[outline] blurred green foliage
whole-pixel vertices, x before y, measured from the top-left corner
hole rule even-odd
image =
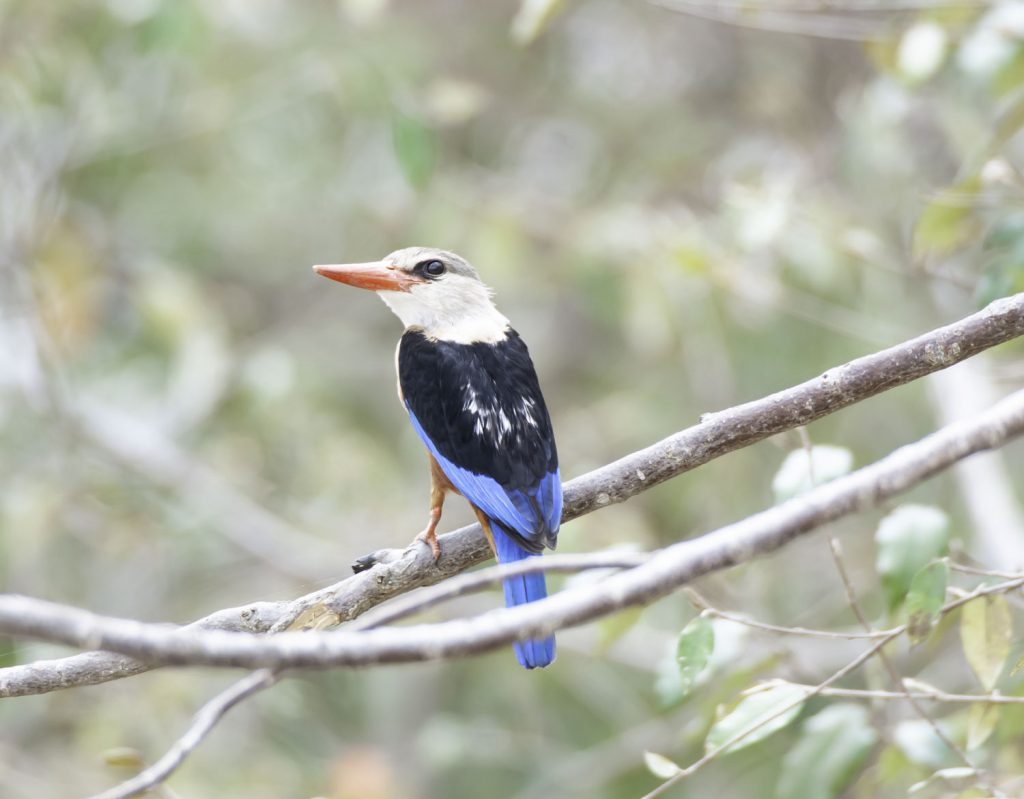
[[[554,420],[564,476],[574,476],[693,423],[704,413],[760,396],[963,315],[1022,283],[1024,3],[1012,2],[865,13],[830,2],[828,12],[764,11],[767,3],[548,2],[195,0],[0,1],[0,587],[128,617],[180,622],[251,600],[291,597],[343,576],[355,555],[409,541],[425,519],[427,476],[422,448],[393,397],[396,321],[378,301],[314,278],[311,263],[370,259],[411,244],[438,245],[469,257],[531,347]],[[715,619],[714,647],[689,694],[680,686],[676,639],[694,611],[677,595],[604,629],[565,631],[554,668],[526,674],[507,651],[458,663],[297,676],[233,712],[171,783],[182,797],[636,797],[656,786],[641,753],[654,750],[685,766],[699,757],[718,715],[759,679],[818,681],[859,650],[769,635]],[[5,797],[67,796],[100,789],[157,757],[226,675],[168,669],[110,685],[0,703],[0,793]],[[815,699],[788,726],[710,765],[673,791],[676,796],[896,796],[956,759],[908,707],[890,703],[870,713]],[[636,498],[566,525],[559,549],[574,552],[627,543],[645,550],[701,533],[772,504],[772,475],[801,442],[793,435],[731,455]],[[826,546],[813,539],[700,583],[712,603],[780,624],[830,628],[854,623]],[[912,385],[815,423],[809,437],[865,464],[937,427],[950,413],[948,392]],[[920,563],[899,534],[890,545],[910,558],[879,578],[872,536],[879,513],[836,525],[864,608],[881,625],[899,606]],[[969,723],[967,706],[931,708],[962,745],[971,727],[981,761],[1002,774],[1022,773],[1022,713],[1013,707]],[[978,689],[955,637],[941,621],[927,642],[900,657],[901,668],[957,692]],[[946,474],[914,494],[948,513],[953,544],[984,561],[987,532],[964,500],[969,484]],[[1021,382],[1020,345],[1008,345],[972,374],[967,392],[986,397]],[[3,642],[0,665],[58,655],[57,647]],[[491,593],[445,607],[446,616],[480,611],[501,602]],[[1023,532],[994,518],[989,525],[1020,551]],[[855,685],[892,687],[870,669],[852,676]],[[469,512],[451,501],[444,524],[468,522]],[[234,502],[269,511],[270,519],[237,513]],[[1005,474],[1020,475],[1020,454],[1009,453]],[[1020,677],[1002,676],[1001,689],[1019,692]]]

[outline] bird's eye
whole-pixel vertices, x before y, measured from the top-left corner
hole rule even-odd
[[[432,277],[437,277],[445,273],[446,268],[443,262],[439,260],[431,260],[419,264],[420,267],[425,274]]]

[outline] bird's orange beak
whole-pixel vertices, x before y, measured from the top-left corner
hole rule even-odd
[[[312,269],[320,275],[351,286],[376,291],[409,291],[411,287],[420,281],[393,265],[385,262],[371,262],[355,264],[316,265]]]

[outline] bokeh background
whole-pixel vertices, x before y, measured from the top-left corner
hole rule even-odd
[[[0,1],[0,588],[146,620],[182,622],[251,600],[291,598],[342,577],[355,555],[406,543],[424,524],[428,485],[424,454],[395,397],[392,352],[401,327],[378,299],[313,276],[311,263],[369,260],[413,243],[455,249],[474,263],[532,349],[558,436],[563,474],[570,478],[696,422],[701,414],[761,396],[964,315],[1023,284],[1024,3],[581,1],[568,2],[189,0]],[[822,679],[857,651],[718,624],[714,660],[699,689],[681,698],[671,651],[694,608],[679,594],[646,609],[562,635],[558,664],[540,674],[521,671],[508,651],[459,662],[296,676],[234,711],[169,785],[179,797],[637,797],[657,785],[641,754],[652,749],[685,764],[697,758],[717,707],[760,678]],[[154,761],[184,728],[196,707],[238,675],[193,669],[161,671],[102,686],[0,704],[0,794],[11,799],[81,795],[130,776],[132,760]],[[575,553],[619,545],[646,550],[707,531],[773,504],[772,477],[800,440],[794,433],[743,451],[564,527],[559,550]],[[976,412],[1024,381],[1017,344],[947,374],[900,389],[813,424],[811,441],[846,448],[861,466],[959,416]],[[820,536],[699,584],[714,604],[789,626],[848,627],[853,618]],[[911,498],[944,509],[954,545],[990,567],[1023,561],[1018,450],[929,482]],[[952,759],[904,705],[865,706],[868,748],[839,782],[789,796],[896,796]],[[788,729],[702,770],[672,796],[783,796],[779,772],[813,717],[834,702],[817,700]],[[883,625],[888,608],[875,563],[874,527],[888,508],[838,525],[854,582],[872,619]],[[978,690],[951,631],[900,657],[904,672],[958,691]],[[994,769],[1020,774],[1022,714],[1006,709],[978,757]],[[3,666],[60,654],[58,647],[0,640]],[[430,619],[482,611],[501,602],[494,591],[440,609]],[[961,738],[967,707],[937,707],[934,712]],[[848,684],[886,687],[884,673],[867,669]],[[446,508],[446,528],[471,519],[456,500]]]

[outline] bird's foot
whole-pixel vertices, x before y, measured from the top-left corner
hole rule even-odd
[[[415,541],[426,543],[430,548],[435,562],[441,557],[441,548],[436,533],[436,523],[432,520],[428,527],[416,536]]]

